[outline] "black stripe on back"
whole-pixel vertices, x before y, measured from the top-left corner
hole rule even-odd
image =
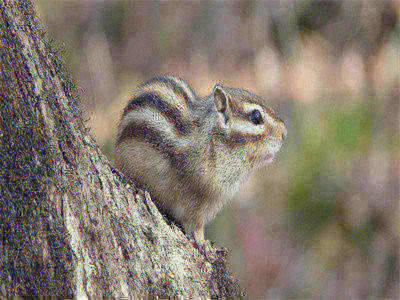
[[[182,175],[187,168],[186,154],[178,152],[172,141],[170,141],[158,130],[151,127],[147,124],[142,121],[139,123],[132,121],[125,127],[119,136],[117,140],[117,145],[121,143],[126,140],[129,140],[133,138],[145,141],[153,148],[163,154],[170,162],[172,167],[177,170],[177,173]]]
[[[143,86],[150,84],[154,82],[160,82],[165,83],[165,84],[173,89],[174,93],[181,95],[185,101],[186,104],[190,106],[193,104],[191,99],[180,85],[172,79],[168,77],[160,76],[151,79],[146,82],[145,82]],[[183,83],[191,92],[195,97],[197,97],[193,90],[192,89],[188,84]]]
[[[140,107],[145,107],[147,106],[156,108],[162,115],[166,117],[169,122],[172,123],[179,133],[183,135],[188,134],[192,126],[192,123],[183,120],[182,116],[178,109],[173,107],[163,100],[156,94],[152,93],[143,93],[137,97],[132,99],[128,105],[124,109],[122,117],[123,117],[133,110]]]

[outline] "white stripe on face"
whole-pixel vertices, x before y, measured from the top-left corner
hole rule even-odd
[[[244,102],[242,107],[245,113],[249,113],[254,110],[259,110],[260,112],[263,116],[264,118],[264,111],[262,107],[262,106],[259,105],[254,103],[248,103]]]
[[[277,127],[277,123],[275,119],[270,116],[269,114],[265,114],[265,118],[264,120],[271,126],[269,127],[275,128]]]
[[[264,128],[265,128],[264,124],[256,125],[252,124],[250,120],[247,120],[233,119],[230,126],[232,131],[235,132],[244,134],[259,135],[263,134],[264,132]]]

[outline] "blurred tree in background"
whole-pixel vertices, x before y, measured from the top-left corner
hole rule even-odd
[[[215,82],[221,81],[228,85],[245,88],[263,96],[280,112],[290,129],[287,143],[275,162],[246,185],[233,203],[226,208],[208,228],[208,238],[233,249],[231,262],[250,296],[277,297],[304,297],[317,296],[351,298],[371,296],[399,298],[399,261],[400,217],[399,211],[400,151],[400,42],[400,1],[310,1],[97,1],[93,0],[67,1],[37,0],[42,20],[55,39],[65,41],[65,60],[72,70],[91,118],[92,131],[108,156],[112,159],[114,138],[121,110],[132,92],[140,82],[158,73],[174,73],[189,81],[202,96],[209,93]]]

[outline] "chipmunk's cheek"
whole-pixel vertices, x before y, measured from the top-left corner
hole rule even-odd
[[[267,143],[267,152],[274,155],[279,151],[282,145],[282,144],[281,140],[275,139],[270,139]]]

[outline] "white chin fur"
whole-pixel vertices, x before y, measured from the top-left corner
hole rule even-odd
[[[268,164],[272,162],[274,158],[275,155],[273,154],[268,154],[264,156],[262,162],[263,160],[263,164]]]
[[[275,156],[274,154],[267,154],[263,156],[258,158],[258,162],[257,163],[258,167],[256,168],[262,167],[268,164],[270,164],[273,160]]]

